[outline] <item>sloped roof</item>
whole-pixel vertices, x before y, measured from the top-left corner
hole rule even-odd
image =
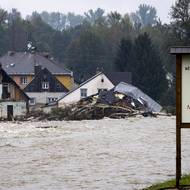
[[[132,85],[122,82],[120,83],[115,87],[114,91],[117,92],[130,96],[135,99],[140,99],[138,98],[145,100],[147,103],[150,110],[151,111],[156,112],[160,112],[162,108],[161,106],[146,94],[136,87]]]
[[[67,75],[72,75],[72,72],[62,66],[58,65],[60,64],[56,62],[55,61],[50,59],[39,53],[34,53],[34,54],[27,52],[15,52],[11,53],[8,53],[1,57],[0,56],[0,61],[2,64],[3,69],[10,75],[34,75],[34,66],[36,65],[40,65],[43,67],[41,68],[46,68],[54,75],[66,74]]]
[[[123,82],[127,83],[132,84],[132,76],[131,72],[105,72],[105,74],[108,78],[115,86],[119,84],[121,82]]]

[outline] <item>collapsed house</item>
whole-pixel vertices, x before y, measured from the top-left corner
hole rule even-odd
[[[98,93],[81,100],[77,103],[82,104],[97,104],[111,105],[109,106],[114,105],[122,107],[128,107],[132,109],[141,111],[150,112],[159,112],[162,110],[162,106],[159,105],[159,104],[138,88],[130,84],[124,83],[125,82],[121,82],[116,86],[108,91],[102,91]]]
[[[13,120],[14,117],[21,116],[25,115],[28,111],[28,107],[29,97],[25,94],[11,77],[5,72],[0,63],[0,119],[7,118],[9,119],[7,120]]]
[[[131,83],[131,73],[129,72],[118,72],[108,73],[98,72],[98,73],[81,84],[67,93],[61,98],[57,101],[58,107],[63,107],[76,103],[82,99],[84,99],[95,94],[105,91],[105,92],[110,90],[116,86],[120,81],[125,81],[123,82]]]
[[[121,81],[118,85],[107,91],[100,91],[95,94],[89,96],[81,99],[77,102],[73,104],[70,104],[64,107],[57,110],[52,118],[57,119],[72,120],[95,119],[101,119],[105,117],[114,118],[118,119],[121,118],[125,118],[138,115],[149,116],[155,116],[159,113],[154,112],[160,112],[162,108],[160,105],[151,98],[136,87],[132,85],[122,82]]]

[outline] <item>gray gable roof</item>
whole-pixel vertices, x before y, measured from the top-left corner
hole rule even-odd
[[[55,61],[48,58],[39,53],[34,53],[34,54],[27,52],[15,52],[11,53],[8,53],[1,57],[0,56],[0,61],[2,64],[3,69],[10,75],[34,75],[34,66],[36,65],[40,65],[43,67],[41,68],[46,68],[54,75],[59,75],[63,74],[68,75],[73,75],[73,73],[69,70],[61,66],[56,62]]]

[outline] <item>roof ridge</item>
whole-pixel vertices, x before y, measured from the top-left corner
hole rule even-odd
[[[17,75],[22,74],[26,74],[33,75],[34,73],[33,68],[35,64],[35,62],[39,64],[43,67],[46,67],[54,75],[68,75],[73,76],[73,72],[67,68],[66,67],[65,65],[55,59],[53,60],[49,58],[44,57],[40,52],[35,53],[27,52],[15,52],[14,55],[11,55],[7,53],[0,57],[0,61],[2,62],[3,69],[4,68],[9,75],[13,75],[15,74]],[[15,63],[14,67],[10,65],[12,64],[10,63]]]

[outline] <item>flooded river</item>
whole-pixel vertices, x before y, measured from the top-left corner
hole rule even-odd
[[[47,190],[78,190],[82,189],[87,190],[124,190],[141,189],[156,182],[175,177],[175,117],[160,117],[158,118],[134,118],[118,120],[106,119],[95,121],[69,121],[57,122],[59,121],[42,122],[0,123],[0,190]],[[182,129],[183,142],[182,153],[183,173],[190,173],[190,129]]]

